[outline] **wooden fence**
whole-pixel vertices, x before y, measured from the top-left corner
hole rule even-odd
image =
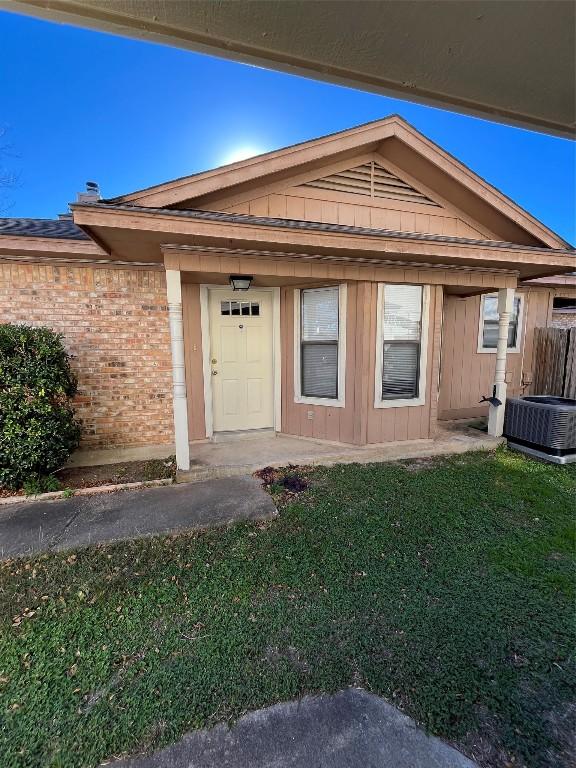
[[[534,379],[532,389],[532,394],[546,394],[566,397],[576,399],[576,328],[563,329],[559,328],[536,328],[534,342]]]

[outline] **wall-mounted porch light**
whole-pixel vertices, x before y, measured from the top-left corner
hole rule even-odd
[[[253,276],[247,275],[230,275],[229,280],[230,284],[234,291],[245,291],[249,290]]]

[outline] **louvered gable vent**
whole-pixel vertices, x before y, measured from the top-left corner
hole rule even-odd
[[[387,198],[407,202],[415,202],[421,204],[440,207],[437,203],[376,163],[370,162],[365,164],[318,179],[304,183],[302,186],[330,190],[352,194],[357,194],[375,198]]]

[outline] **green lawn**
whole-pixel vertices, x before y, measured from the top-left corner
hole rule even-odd
[[[574,525],[576,469],[545,465],[505,451],[425,462],[321,468],[308,472],[309,489],[295,496],[281,495],[279,519],[195,534],[159,538],[10,562],[0,568],[0,766],[93,766],[112,756],[151,748],[176,739],[186,730],[234,717],[250,709],[313,692],[358,685],[389,698],[434,733],[449,740],[487,766],[569,766],[574,705]]]

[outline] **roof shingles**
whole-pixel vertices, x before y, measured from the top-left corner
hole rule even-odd
[[[89,236],[82,230],[70,218],[54,219],[12,218],[0,218],[0,236],[19,236],[57,239],[90,240]]]

